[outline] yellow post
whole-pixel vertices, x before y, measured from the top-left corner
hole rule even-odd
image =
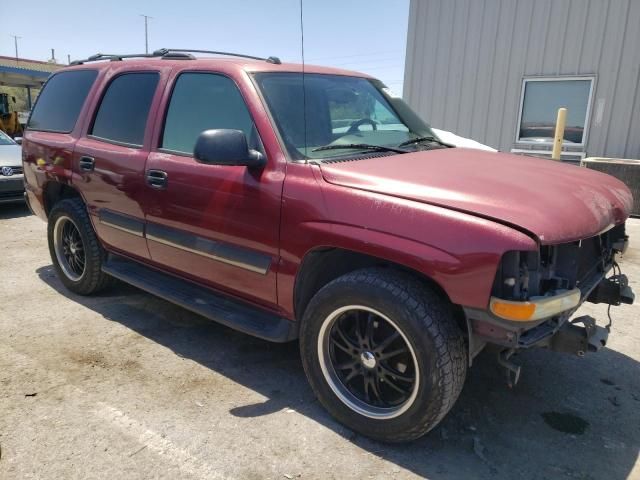
[[[556,160],[560,160],[566,121],[567,108],[559,108],[557,113],[557,117],[555,131],[552,155],[552,159]]]

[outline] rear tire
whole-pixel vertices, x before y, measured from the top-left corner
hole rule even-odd
[[[306,374],[317,397],[331,415],[351,429],[368,437],[387,442],[402,442],[416,439],[435,427],[452,407],[462,390],[467,371],[467,355],[465,343],[453,316],[451,305],[423,283],[408,275],[387,269],[371,268],[349,273],[329,283],[314,296],[305,311],[300,334],[301,355]]]
[[[100,270],[107,254],[100,244],[91,224],[85,205],[79,198],[62,200],[54,205],[48,219],[48,241],[51,258],[58,277],[67,288],[75,293],[82,295],[88,295],[98,292],[112,283],[113,279]]]

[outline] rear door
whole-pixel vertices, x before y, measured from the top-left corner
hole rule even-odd
[[[284,161],[271,146],[275,143],[269,138],[269,148],[265,150],[256,124],[258,119],[264,135],[271,135],[266,115],[248,78],[235,79],[222,73],[207,71],[185,71],[178,74],[171,87],[171,94],[162,109],[165,120],[159,131],[156,151],[150,154],[147,164],[147,174],[165,178],[160,184],[147,186],[150,192],[146,212],[148,245],[152,260],[160,266],[183,276],[256,302],[272,306],[276,304],[276,275],[279,251],[278,244],[282,183],[284,179]],[[262,169],[252,170],[239,166],[204,165],[195,161],[192,154],[196,139],[202,131],[215,128],[240,129],[246,134],[250,147],[266,153],[267,165]]]
[[[81,130],[82,118],[86,115],[83,106],[91,96],[91,91],[99,75],[96,69],[81,67],[74,68],[53,74],[47,81],[36,102],[29,119],[22,146],[25,187],[29,202],[35,213],[46,220],[45,201],[45,189],[48,181],[53,179],[57,182],[68,184],[71,180],[73,150]]]
[[[96,100],[92,117],[87,123],[83,137],[77,142],[74,154],[74,164],[77,170],[77,178],[74,182],[84,197],[99,237],[110,249],[120,251],[131,256],[147,259],[149,255],[144,236],[144,215],[141,205],[142,197],[145,193],[144,170],[149,151],[149,138],[157,102],[163,83],[163,74],[161,70],[126,71],[115,69],[105,78],[102,96]]]

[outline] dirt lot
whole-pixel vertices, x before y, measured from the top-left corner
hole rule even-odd
[[[295,345],[273,345],[229,330],[124,284],[98,297],[84,298],[65,291],[53,273],[45,239],[45,224],[21,207],[0,207],[0,279],[3,297],[0,306],[0,479],[189,478],[291,479],[296,478],[428,478],[432,479],[497,478],[640,479],[640,338],[637,305],[613,309],[614,325],[608,349],[581,359],[543,351],[530,351],[516,359],[524,368],[518,388],[509,391],[491,353],[484,352],[471,370],[462,396],[442,425],[421,440],[410,445],[390,446],[366,440],[336,423],[320,408],[306,382]],[[640,252],[633,249],[621,265],[640,292]],[[581,311],[606,320],[606,308],[587,304]],[[629,232],[640,239],[640,221],[632,221]]]

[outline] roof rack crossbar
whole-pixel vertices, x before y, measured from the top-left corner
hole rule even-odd
[[[118,61],[128,58],[180,58],[189,59],[194,57],[185,55],[184,57],[175,55],[177,53],[202,53],[206,54],[230,56],[245,58],[256,60],[260,60],[275,64],[281,64],[280,58],[273,56],[266,58],[249,55],[228,52],[204,50],[192,49],[172,49],[162,48],[151,53],[135,54],[108,54],[98,53],[82,60],[76,60],[70,63],[71,66],[92,62],[105,60]]]

